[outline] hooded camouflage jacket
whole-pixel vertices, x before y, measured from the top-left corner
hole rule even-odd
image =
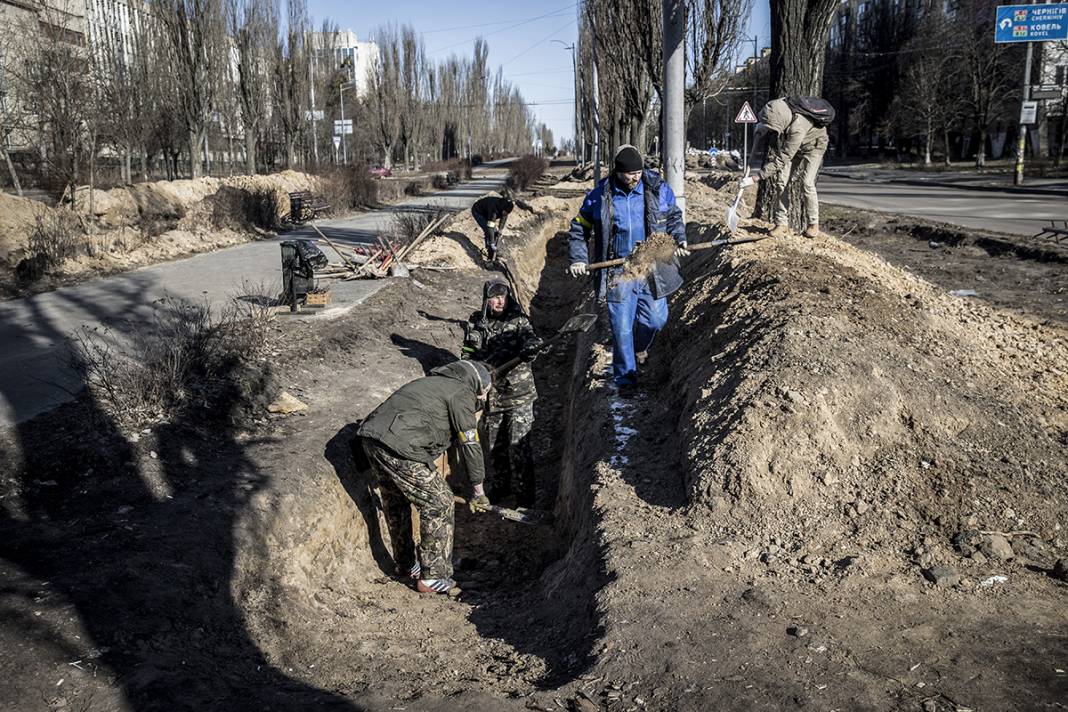
[[[470,362],[457,361],[431,370],[429,375],[406,384],[392,394],[365,419],[358,431],[358,435],[378,441],[402,458],[425,463],[433,468],[435,461],[454,441],[472,485],[481,484],[485,478],[482,449],[478,439],[476,413],[480,408],[477,395],[490,384],[485,370]]]
[[[482,361],[496,368],[513,358],[531,355],[541,347],[544,341],[534,332],[532,325],[517,302],[509,284],[491,279],[484,284],[482,310],[473,313],[465,327],[465,336],[461,358]],[[508,371],[506,376],[495,384],[495,393],[491,405],[492,409],[499,410],[509,409],[535,400],[537,395],[531,367],[527,361]],[[489,291],[496,286],[507,291],[507,302],[503,313],[498,316],[491,314],[488,307]]]

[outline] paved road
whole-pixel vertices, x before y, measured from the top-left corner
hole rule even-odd
[[[148,267],[0,304],[0,426],[11,426],[72,399],[69,391],[77,391],[82,384],[66,364],[70,335],[85,326],[108,328],[117,343],[133,339],[150,318],[153,302],[165,296],[200,303],[207,301],[215,311],[224,307],[234,297],[247,293],[244,287],[265,285],[269,293],[281,290],[279,240],[314,234],[309,228],[286,235]],[[387,230],[398,211],[470,206],[482,194],[502,186],[506,170],[490,165],[475,173],[475,180],[429,197],[415,198],[383,210],[344,219],[320,221],[316,223],[330,239],[340,244],[373,243],[375,231]],[[363,280],[337,284],[332,290],[335,304],[342,308],[352,308],[383,287],[385,280]],[[327,255],[336,261],[336,255],[326,248]]]
[[[1013,234],[1033,235],[1053,220],[1068,220],[1068,201],[1063,196],[1033,195],[995,191],[984,191],[937,186],[918,186],[884,182],[873,182],[822,175],[818,187],[820,200],[824,202],[915,216],[963,226]]]

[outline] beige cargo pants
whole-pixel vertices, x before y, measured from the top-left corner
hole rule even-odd
[[[789,216],[790,192],[787,188],[793,171],[799,171],[802,179],[803,197],[809,225],[817,225],[819,221],[819,205],[816,187],[816,180],[829,144],[827,136],[823,135],[807,146],[803,145],[781,172],[774,177],[774,187],[777,192],[778,197],[774,210],[773,219],[776,225],[789,225]]]

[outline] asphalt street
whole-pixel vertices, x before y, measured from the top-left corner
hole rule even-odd
[[[1053,220],[1068,220],[1068,201],[1065,196],[1051,195],[1036,195],[989,190],[978,190],[929,185],[910,185],[887,182],[877,182],[822,175],[818,183],[818,191],[821,202],[914,216],[961,226],[1011,234],[1034,235]]]
[[[236,297],[281,292],[280,241],[297,237],[316,237],[310,227],[268,239],[143,268],[0,304],[0,427],[16,424],[70,400],[82,384],[68,365],[70,336],[85,327],[105,330],[116,345],[135,339],[150,319],[154,303],[165,297],[208,304],[216,314]],[[469,206],[480,196],[503,185],[506,170],[490,166],[476,172],[474,180],[430,196],[414,198],[388,208],[343,219],[316,221],[316,225],[334,242],[345,245],[374,242],[375,232],[388,230],[396,212],[430,210],[442,207],[461,208]],[[361,280],[337,284],[332,291],[336,311],[357,305],[382,288],[386,280]],[[335,262],[338,256],[324,245],[324,252]]]

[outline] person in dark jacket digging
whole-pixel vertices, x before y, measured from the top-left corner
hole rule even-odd
[[[588,274],[588,263],[628,257],[638,244],[654,233],[664,231],[673,237],[677,246],[672,262],[655,264],[649,279],[622,282],[616,278],[624,268],[599,269],[594,276],[598,300],[607,303],[613,338],[613,382],[626,392],[637,384],[637,361],[644,358],[656,335],[668,321],[667,297],[681,286],[682,279],[677,258],[688,255],[684,218],[671,188],[656,171],[644,170],[643,158],[634,146],[624,145],[615,154],[612,173],[588,193],[571,225],[569,238],[570,274],[576,277]]]
[[[416,580],[417,590],[423,593],[447,593],[454,588],[452,561],[454,522],[453,494],[443,475],[435,469],[435,460],[455,443],[472,488],[468,506],[475,513],[488,511],[490,503],[484,492],[484,463],[477,427],[477,411],[481,410],[492,386],[492,374],[485,364],[475,361],[457,361],[431,370],[429,375],[406,384],[391,395],[366,418],[357,432],[378,484],[383,508],[394,549],[394,559],[399,571],[409,571]],[[419,514],[420,540],[417,553],[412,534],[411,505]]]
[[[475,202],[471,209],[472,215],[484,234],[485,248],[490,262],[496,259],[500,237],[503,233],[508,217],[516,205],[531,213],[534,209],[527,203],[516,198],[507,188],[501,196],[489,195],[482,198]]]
[[[513,492],[520,507],[534,507],[536,492],[533,455],[530,442],[537,393],[529,360],[535,356],[543,344],[516,300],[509,284],[499,280],[490,280],[483,285],[483,309],[473,313],[466,325],[461,358],[479,360],[495,368],[516,357],[525,360],[497,381],[480,424],[484,454],[490,465],[488,478],[490,499],[496,504]]]

